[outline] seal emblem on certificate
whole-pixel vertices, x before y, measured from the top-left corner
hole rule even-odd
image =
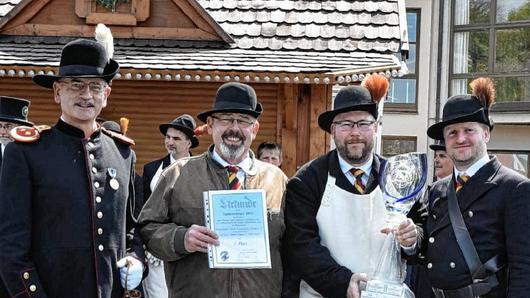
[[[253,189],[251,190],[221,190],[204,192],[205,221],[207,226],[218,235],[220,244],[216,246],[212,245],[208,246],[209,268],[271,268],[271,264],[265,191],[261,189]]]

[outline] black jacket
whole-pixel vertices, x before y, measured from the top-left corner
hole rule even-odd
[[[163,164],[163,169],[167,168],[170,164],[170,156],[169,154],[164,157],[160,159],[152,161],[144,165],[142,179],[143,177],[143,186],[144,198],[146,202],[151,194],[151,192],[150,185],[153,178],[161,164]]]
[[[12,142],[6,149],[0,184],[0,273],[12,297],[86,298],[121,298],[123,294],[116,262],[128,253],[144,259],[142,243],[137,232],[134,218],[139,212],[140,201],[134,199],[134,171],[135,155],[128,145],[114,139],[101,130],[97,130],[89,139],[83,139],[83,132],[59,120],[56,126],[49,130],[42,132],[39,140],[29,143]],[[114,173],[119,187],[110,182]]]
[[[339,264],[333,258],[327,248],[320,244],[319,230],[316,217],[326,185],[328,174],[336,178],[336,185],[349,192],[358,194],[358,192],[342,172],[335,149],[327,154],[303,166],[289,182],[287,186],[285,214],[286,234],[284,238],[285,252],[285,261],[288,273],[284,274],[284,284],[283,297],[294,297],[298,291],[299,281],[293,275],[301,276],[310,286],[325,297],[345,297],[350,280],[353,273],[347,268]],[[372,191],[377,187],[380,164],[382,158],[374,155],[372,168],[366,188],[368,193]]]
[[[508,266],[497,274],[500,285],[487,297],[528,297],[530,290],[530,180],[501,165],[494,156],[490,161],[481,168],[463,187],[456,195],[468,230],[480,258],[483,263],[498,254]],[[429,210],[426,220],[426,237],[429,241],[425,241],[421,251],[426,257],[427,270],[430,281],[434,287],[444,289],[457,289],[472,283],[471,276],[462,253],[456,241],[448,214],[447,193],[448,187],[454,187],[454,178],[446,178],[435,183],[429,193]]]

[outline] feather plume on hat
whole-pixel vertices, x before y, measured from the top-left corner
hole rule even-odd
[[[495,90],[493,81],[489,78],[485,77],[479,77],[471,82],[469,85],[471,89],[473,95],[475,95],[479,100],[481,104],[485,110],[489,110],[495,102]]]
[[[194,133],[197,137],[203,135],[207,133],[208,129],[208,125],[206,124],[199,126],[194,130]]]
[[[373,74],[365,78],[361,84],[364,87],[370,92],[373,102],[377,104],[381,101],[386,94],[389,88],[389,83],[387,78],[381,75],[377,74]]]
[[[125,135],[127,134],[127,133],[130,120],[129,119],[125,117],[121,117],[120,120],[120,129],[124,136]]]
[[[113,57],[114,50],[113,37],[111,32],[109,28],[103,24],[99,23],[96,27],[95,32],[95,37],[96,41],[102,45],[105,49],[109,60]]]

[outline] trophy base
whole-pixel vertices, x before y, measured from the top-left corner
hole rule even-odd
[[[405,298],[405,287],[401,284],[390,283],[378,280],[372,280],[368,281],[365,290],[361,291],[361,298]]]

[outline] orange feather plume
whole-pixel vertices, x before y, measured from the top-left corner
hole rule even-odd
[[[127,135],[125,134],[127,133],[130,120],[129,119],[125,117],[121,117],[120,120],[120,130],[122,131],[123,135]]]
[[[208,127],[208,125],[206,124],[199,126],[194,130],[194,132],[197,137],[207,133]]]
[[[384,76],[378,74],[374,74],[367,77],[363,81],[361,85],[368,89],[371,95],[373,102],[378,103],[381,101],[386,94],[389,88],[389,83],[388,79]]]
[[[471,82],[469,85],[472,91],[473,95],[478,97],[484,109],[490,109],[495,102],[495,90],[493,80],[489,78],[485,77],[479,77]]]

